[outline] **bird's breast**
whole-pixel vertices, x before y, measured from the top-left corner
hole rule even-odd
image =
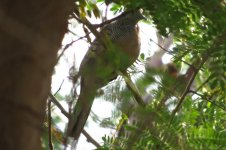
[[[118,50],[122,51],[125,55],[126,58],[127,56],[131,64],[130,65],[138,58],[140,50],[140,46],[139,29],[137,25],[134,30],[134,31],[128,33],[123,36],[117,40],[115,42],[116,46],[120,49]]]

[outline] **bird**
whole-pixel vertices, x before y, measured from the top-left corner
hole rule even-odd
[[[79,68],[79,72],[81,77],[80,92],[76,103],[72,113],[69,120],[67,131],[67,135],[77,141],[84,127],[90,113],[91,109],[97,90],[101,88],[111,81],[117,78],[118,74],[118,71],[124,72],[135,62],[139,55],[140,47],[139,28],[137,24],[140,20],[145,19],[140,10],[134,10],[126,13],[120,17],[116,20],[104,26],[99,33],[100,37],[104,40],[104,45],[101,39],[96,38],[92,43],[90,47],[84,57]]]

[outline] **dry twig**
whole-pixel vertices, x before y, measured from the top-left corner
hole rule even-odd
[[[52,150],[53,150],[52,138],[52,134],[51,129],[52,129],[51,124],[52,119],[51,114],[51,102],[49,98],[48,101],[48,137],[49,141],[48,139],[49,145],[49,149]]]

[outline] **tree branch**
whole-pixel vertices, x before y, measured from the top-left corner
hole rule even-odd
[[[224,111],[226,111],[226,108],[221,106],[217,104],[213,101],[212,101],[207,97],[203,95],[196,92],[197,91],[190,90],[189,92],[199,96],[200,97],[204,100],[205,100],[216,106],[220,108]]]
[[[66,50],[76,42],[86,37],[90,34],[90,32],[88,33],[84,36],[77,38],[79,39],[74,40],[67,44],[65,46],[62,51],[57,58],[57,63],[59,60],[63,55]]]
[[[97,148],[101,147],[101,145],[89,135],[86,131],[86,130],[83,129],[82,134],[83,132],[83,134],[87,139],[87,141],[91,143],[97,147]]]
[[[52,119],[51,116],[51,102],[49,98],[48,101],[48,133],[49,145],[49,149],[52,150],[53,150],[52,138],[52,134],[51,129],[52,129],[51,124]]]
[[[135,99],[139,106],[144,107],[147,105],[145,104],[141,95],[139,92],[139,91],[135,85],[132,81],[129,75],[127,74],[129,73],[122,73],[121,71],[117,71],[119,72],[117,73],[123,77],[125,81],[127,86],[129,89],[133,94],[135,98]]]
[[[64,82],[64,81],[63,79],[58,89],[54,94],[54,96],[60,91],[62,86]]]
[[[69,119],[70,117],[70,115],[68,113],[57,100],[51,93],[49,93],[50,101],[54,103],[58,108],[59,109],[61,110],[61,113]],[[89,132],[85,132],[87,131],[83,129],[82,132],[82,134],[86,137],[88,142],[92,143],[94,145],[98,148],[98,147],[102,147],[101,146],[98,142],[94,140],[95,139],[91,137],[88,133]]]
[[[155,42],[151,37],[150,40],[151,41],[155,44],[161,49],[171,55],[173,55],[173,54],[172,50],[168,50],[163,47],[159,44]],[[189,66],[193,66],[192,65],[185,61],[181,59],[179,60]]]
[[[178,111],[184,100],[189,91],[192,84],[199,70],[200,69],[195,69],[195,70],[192,74],[190,79],[186,86],[182,95],[177,105],[173,111],[172,113],[172,117],[170,123],[171,124],[174,118],[177,111]],[[207,59],[205,60],[203,60],[200,65],[199,68],[201,68],[203,64],[204,64]]]
[[[196,90],[197,91],[199,91],[205,84],[209,82],[210,78],[210,75]]]
[[[213,51],[214,50],[218,47],[222,45],[221,44],[225,42],[226,32],[224,32],[224,33],[217,37],[212,46],[208,49],[202,54],[201,58],[196,59],[196,61],[192,64],[193,68],[190,69],[194,69],[194,71],[181,97],[176,107],[173,111],[172,113],[172,117],[170,123],[171,124],[174,118],[177,111],[178,111],[186,96],[189,93],[190,89],[190,88],[196,76],[201,69],[204,64],[208,59],[208,58],[212,56],[211,55]],[[196,68],[193,66],[197,66]]]

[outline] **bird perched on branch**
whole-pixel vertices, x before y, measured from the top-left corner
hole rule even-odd
[[[70,118],[68,126],[68,135],[72,137],[76,140],[78,139],[80,134],[82,131],[90,112],[96,93],[98,89],[104,86],[109,82],[114,79],[118,76],[117,71],[125,72],[128,67],[132,65],[137,58],[140,50],[139,29],[137,25],[138,21],[144,18],[140,11],[136,10],[136,11],[127,12],[113,22],[104,26],[100,32],[98,37],[93,41],[80,66],[79,71],[81,78],[81,88],[79,96],[73,112]]]

